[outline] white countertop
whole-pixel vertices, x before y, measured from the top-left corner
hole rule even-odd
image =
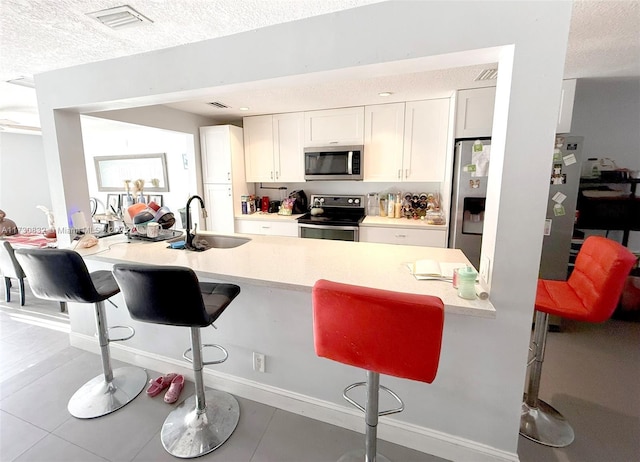
[[[447,313],[494,318],[495,310],[489,300],[466,300],[458,297],[450,282],[432,280],[419,282],[410,273],[406,264],[419,259],[433,259],[444,262],[469,262],[460,250],[454,249],[312,239],[272,236],[250,235],[251,241],[238,247],[229,249],[212,249],[202,252],[169,249],[166,241],[156,243],[136,240],[128,241],[124,234],[98,240],[97,246],[86,249],[77,249],[86,258],[114,262],[133,262],[164,265],[174,265],[190,267],[200,276],[239,284],[246,283],[298,291],[310,291],[317,279],[326,279],[349,284],[385,289],[406,293],[424,294],[438,296],[444,301]]]

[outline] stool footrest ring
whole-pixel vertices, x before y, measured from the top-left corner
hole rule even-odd
[[[215,348],[221,351],[225,355],[222,359],[211,361],[203,361],[202,364],[204,366],[209,365],[220,364],[224,362],[228,359],[228,354],[227,350],[223,347],[219,345],[215,344],[203,344],[201,349],[208,348]],[[188,349],[184,351],[183,356],[184,359],[192,363],[193,363],[193,358],[187,355],[192,351],[192,348],[188,348]]]
[[[399,404],[398,408],[391,409],[378,412],[378,416],[384,416],[393,414],[401,412],[404,410],[404,404],[401,398],[394,392],[388,388],[382,385],[379,385],[379,389],[383,390],[393,397]],[[343,394],[344,399],[357,408],[363,412],[367,412],[365,408],[350,397],[348,396],[348,392],[355,388],[368,385],[366,382],[358,382],[348,386],[344,389]]]
[[[125,329],[130,330],[131,334],[125,337],[117,338],[111,339],[113,338],[108,338],[108,342],[116,342],[125,341],[131,339],[134,335],[135,337],[135,329],[131,326],[112,326],[108,328],[108,331],[111,331],[113,329]]]

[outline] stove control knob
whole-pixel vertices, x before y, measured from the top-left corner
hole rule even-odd
[[[356,205],[360,203],[360,199],[356,198],[355,201],[355,203]]]
[[[349,204],[352,204],[353,203],[353,199],[349,198],[348,201]]]
[[[321,203],[324,203],[325,201],[325,197],[324,199],[323,197],[319,199]]]

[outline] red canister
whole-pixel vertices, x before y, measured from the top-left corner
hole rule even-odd
[[[269,205],[270,201],[268,196],[262,196],[261,201],[261,211],[267,213],[269,210]]]

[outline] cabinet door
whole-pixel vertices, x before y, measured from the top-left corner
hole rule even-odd
[[[362,242],[385,243],[391,244],[436,247],[442,248],[446,247],[446,230],[434,229],[424,229],[391,227],[378,227],[360,226],[360,239]]]
[[[246,181],[251,182],[271,182],[275,181],[275,175],[273,159],[273,138],[272,115],[248,117],[243,118],[245,162]]]
[[[364,126],[364,107],[354,107],[348,108],[304,112],[305,124],[305,146],[354,145],[362,145],[364,142],[363,134]]]
[[[205,221],[206,225],[206,230],[209,231],[230,234],[234,234],[234,209],[232,189],[231,184],[204,184],[205,198],[205,204],[208,215]]]
[[[556,133],[570,133],[571,127],[576,85],[576,79],[564,80],[562,86],[561,98]]]
[[[275,180],[281,182],[304,182],[303,148],[304,142],[304,113],[293,113],[273,115],[273,140],[274,160]]]
[[[404,137],[405,102],[379,105],[365,106],[364,158],[364,181],[402,181],[402,164]]]
[[[495,87],[480,88],[458,91],[456,106],[456,123],[455,138],[481,137],[486,137],[491,136],[492,132],[495,98]]]
[[[201,150],[203,183],[231,183],[232,166],[230,142],[229,141],[229,126],[213,126],[211,127],[200,127]]]
[[[406,103],[405,118],[405,130],[403,164],[403,181],[416,181],[443,182],[445,178],[446,162],[447,160],[450,98],[438,99]]]

